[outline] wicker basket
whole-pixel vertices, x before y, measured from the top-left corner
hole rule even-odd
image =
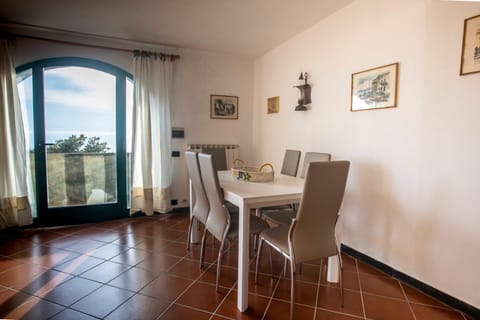
[[[274,170],[272,164],[268,163],[263,164],[259,167],[253,167],[245,166],[245,163],[239,159],[235,159],[234,162],[234,167],[231,169],[233,177],[239,180],[251,182],[266,182],[274,180]],[[264,171],[264,169],[269,167],[271,170],[269,171]]]

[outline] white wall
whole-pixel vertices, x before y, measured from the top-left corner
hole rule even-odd
[[[173,139],[173,149],[183,151],[188,143],[215,143],[240,144],[240,156],[248,161],[252,156],[251,148],[252,132],[252,121],[251,117],[253,96],[253,59],[237,56],[185,49],[178,49],[173,51],[181,56],[175,67],[173,104],[171,112],[172,116],[172,127],[185,127],[185,139]],[[41,59],[55,57],[81,57],[99,60],[115,65],[133,74],[133,55],[129,52],[116,51],[99,49],[26,39],[15,39],[14,44],[14,58],[16,66]],[[239,120],[226,120],[210,119],[210,94],[222,94],[239,96]],[[175,158],[174,165],[173,197],[178,199],[180,207],[189,205],[182,200],[188,200],[188,179],[185,162],[183,158]]]
[[[342,213],[344,217],[343,240],[345,244],[436,288],[475,306],[480,307],[480,281],[478,275],[480,267],[480,237],[478,215],[480,205],[476,201],[480,184],[478,161],[480,151],[478,147],[480,108],[478,101],[480,74],[458,76],[464,19],[480,13],[480,4],[431,0],[399,0],[395,1],[363,0],[357,1],[264,55],[255,62],[254,125],[254,144],[257,163],[269,161],[279,168],[285,148],[332,153],[334,159],[347,159],[352,162]],[[395,62],[399,63],[398,97],[397,108],[350,113],[350,82],[352,73]],[[305,112],[294,111],[299,90],[293,88],[301,71],[310,73],[312,88],[312,109]],[[280,114],[266,114],[266,99],[280,95]]]

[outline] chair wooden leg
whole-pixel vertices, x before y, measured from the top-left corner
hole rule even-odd
[[[207,233],[207,229],[205,227],[204,233],[202,237],[201,249],[200,256],[200,268],[201,270],[204,266],[204,258],[206,242]]]
[[[290,259],[291,283],[291,288],[290,307],[290,320],[293,320],[294,306],[295,287],[295,265],[293,259]]]
[[[259,240],[257,254],[256,263],[255,272],[255,276],[254,283],[257,284],[258,282],[258,274],[260,261],[261,253],[263,245],[263,240],[260,236]]]

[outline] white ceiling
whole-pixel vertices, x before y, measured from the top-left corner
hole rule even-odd
[[[47,28],[111,37],[183,48],[188,48],[229,53],[255,57],[259,56],[348,4],[354,0],[135,0],[9,0],[1,0],[0,9],[0,29],[17,33],[30,33]],[[26,28],[23,24],[32,25]]]

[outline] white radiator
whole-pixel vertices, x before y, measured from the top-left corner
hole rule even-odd
[[[235,159],[238,159],[239,155],[239,145],[233,144],[189,144],[186,149],[192,151],[210,153],[217,157],[216,165],[218,170],[227,170],[231,168]]]
[[[189,206],[189,179],[188,172],[184,155],[185,150],[200,152],[213,153],[216,161],[221,163],[216,163],[217,168],[222,169],[230,169],[233,165],[233,161],[239,158],[239,145],[233,144],[188,144],[185,149],[185,146],[182,139],[172,139],[172,150],[180,151],[181,156],[179,157],[173,158],[173,178],[171,190],[171,198],[176,204],[172,204],[172,208],[180,208]]]

